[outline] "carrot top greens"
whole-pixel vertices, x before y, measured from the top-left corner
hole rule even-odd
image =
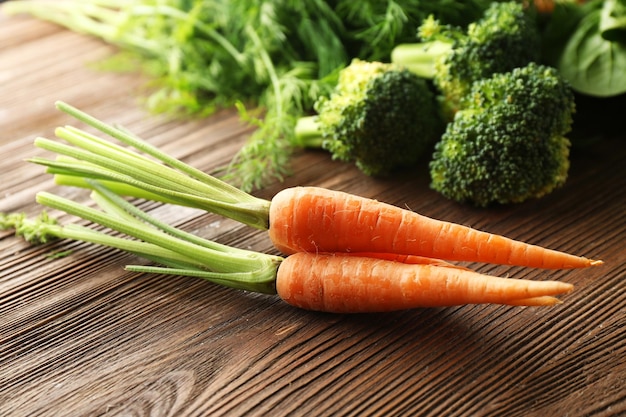
[[[143,198],[197,208],[225,216],[260,229],[268,229],[269,201],[255,197],[164,153],[136,136],[123,129],[109,125],[63,102],[57,102],[57,106],[60,110],[135,149],[141,151],[144,155],[71,126],[57,128],[55,132],[57,136],[70,144],[66,144],[44,138],[38,138],[34,141],[36,146],[56,153],[61,156],[55,160],[40,158],[31,158],[31,162],[47,166],[49,173],[55,174],[59,184],[92,188],[92,184],[85,179],[98,180],[119,194]]]
[[[127,236],[121,237],[76,224],[61,226],[44,211],[35,219],[29,219],[23,214],[0,214],[0,229],[14,228],[16,233],[32,243],[44,243],[55,238],[78,240],[115,248],[144,258],[162,266],[128,265],[126,269],[134,271],[198,277],[223,286],[263,293],[276,294],[275,283],[277,269],[282,261],[281,257],[231,247],[202,238],[161,222],[127,201],[96,181],[87,181],[93,190],[91,195],[100,210],[45,192],[37,193],[37,200],[39,204],[71,214]]]

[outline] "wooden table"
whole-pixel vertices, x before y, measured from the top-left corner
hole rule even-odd
[[[294,309],[274,297],[237,292],[191,278],[171,278],[126,272],[122,268],[134,257],[101,247],[64,240],[33,247],[3,231],[0,239],[0,416],[168,415],[255,416],[379,415],[384,416],[626,416],[626,179],[626,139],[624,135],[572,154],[571,177],[565,187],[543,199],[514,206],[479,209],[450,202],[429,189],[426,169],[387,180],[368,179],[351,166],[331,161],[325,152],[299,152],[293,160],[294,175],[256,193],[268,199],[284,186],[317,185],[373,197],[429,215],[565,251],[604,259],[604,267],[571,271],[547,271],[471,264],[480,272],[534,279],[558,279],[576,284],[576,289],[555,308],[525,308],[484,305],[425,309],[386,314],[358,315],[321,314]],[[55,126],[77,123],[53,108],[56,100],[65,101],[107,121],[120,124],[194,166],[210,172],[228,162],[250,132],[230,109],[204,120],[184,121],[146,114],[137,99],[144,80],[138,76],[107,73],[91,69],[88,64],[108,56],[113,50],[100,42],[29,18],[4,16],[0,18],[0,139],[1,211],[39,212],[33,195],[43,189],[81,201],[89,199],[85,191],[54,186],[51,176],[23,159],[46,154],[31,145],[36,136],[53,137]],[[266,234],[207,213],[154,204],[143,206],[170,223],[227,244],[274,254]],[[69,256],[57,258],[51,255],[70,250]]]

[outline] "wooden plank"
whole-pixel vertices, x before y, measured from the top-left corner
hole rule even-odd
[[[481,272],[534,279],[560,279],[575,284],[577,290],[563,298],[565,304],[549,309],[481,306],[429,309],[374,315],[331,315],[296,310],[274,297],[232,291],[190,278],[170,278],[125,272],[122,265],[139,261],[131,256],[86,244],[62,241],[32,247],[4,232],[0,236],[0,416],[153,414],[158,415],[306,415],[543,416],[547,415],[610,416],[626,413],[625,323],[626,233],[626,137],[620,136],[573,154],[571,178],[564,188],[543,199],[514,206],[479,209],[449,202],[429,189],[426,169],[385,180],[366,178],[353,167],[333,161],[323,152],[301,152],[294,157],[294,175],[256,193],[268,199],[284,186],[319,185],[372,197],[430,215],[566,251],[605,259],[604,267],[577,271],[545,271],[471,264]],[[106,57],[113,49],[99,42],[30,18],[0,16],[0,172],[2,176],[0,211],[38,212],[33,195],[44,189],[86,202],[85,191],[56,187],[49,176],[23,159],[46,153],[31,146],[35,136],[54,136],[54,127],[74,122],[54,109],[54,101],[63,100],[108,121],[120,124],[202,170],[211,171],[227,163],[244,141],[249,130],[240,124],[234,110],[225,110],[206,120],[177,121],[145,113],[137,99],[142,77],[94,71],[86,64]],[[220,242],[275,254],[267,235],[210,214],[147,203],[143,207],[168,222]],[[53,260],[49,255],[71,249],[71,255]]]

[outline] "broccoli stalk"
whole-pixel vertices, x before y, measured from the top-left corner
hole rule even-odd
[[[296,141],[300,146],[322,148],[329,151],[334,159],[355,163],[359,169],[368,175],[377,176],[385,175],[399,168],[412,166],[438,138],[443,128],[437,111],[433,93],[426,81],[404,68],[391,64],[376,62],[367,62],[356,59],[340,72],[337,84],[331,95],[321,97],[315,104],[316,115],[300,118],[295,127]]]
[[[442,24],[432,16],[424,20],[418,30],[421,43],[401,44],[394,48],[391,57],[392,62],[406,67],[418,75],[432,80],[440,92],[444,112],[450,119],[458,108],[462,97],[468,93],[474,81],[486,78],[496,73],[505,72],[538,60],[540,56],[539,31],[531,12],[518,2],[494,2],[485,11],[481,19],[468,25],[467,29]]]
[[[436,63],[448,56],[453,52],[454,41],[449,38],[442,38],[440,39],[411,44],[410,43],[397,45],[392,51],[391,59],[393,63],[403,66],[419,76],[428,79],[434,79],[437,74],[437,68]],[[427,25],[440,25],[432,16],[425,20],[420,28],[420,32]],[[451,31],[452,27],[446,26]],[[422,40],[425,37],[421,36]]]
[[[570,131],[575,107],[574,94],[569,84],[561,78],[556,69],[533,63],[506,73],[501,73],[475,83],[469,94],[462,99],[462,110],[458,111],[437,144],[430,165],[431,187],[451,199],[483,206],[493,203],[515,203],[544,196],[565,183],[569,167],[569,141],[565,135]]]
[[[297,143],[302,147],[313,148],[323,148],[324,140],[324,136],[321,131],[321,126],[318,120],[320,118],[316,115],[311,116],[307,116],[299,118],[295,127],[295,135]]]

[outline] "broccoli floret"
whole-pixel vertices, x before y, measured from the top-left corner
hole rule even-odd
[[[369,62],[356,59],[340,72],[336,87],[330,96],[321,98],[314,104],[317,115],[301,118],[296,125],[296,141],[300,146],[321,147],[329,151],[334,159],[357,163],[357,167],[367,175],[379,176],[388,174],[396,169],[412,165],[433,145],[443,131],[443,124],[438,115],[434,94],[426,81],[405,69],[389,63]]]
[[[507,73],[495,74],[490,78],[475,82],[470,93],[462,99],[462,110],[458,111],[437,144],[430,165],[431,187],[451,199],[483,206],[493,203],[514,203],[543,196],[566,182],[569,165],[569,140],[564,136],[570,131],[575,110],[575,99],[572,89],[554,68],[532,63]]]
[[[424,20],[418,31],[419,43],[398,45],[392,52],[392,62],[406,67],[422,77],[432,79],[441,94],[440,98],[444,112],[450,119],[458,108],[461,98],[468,93],[473,82],[490,76],[496,73],[507,72],[513,69],[540,60],[540,36],[538,26],[530,11],[520,3],[514,2],[494,2],[486,10],[481,19],[469,25],[466,30],[448,25],[442,25],[432,16]]]

